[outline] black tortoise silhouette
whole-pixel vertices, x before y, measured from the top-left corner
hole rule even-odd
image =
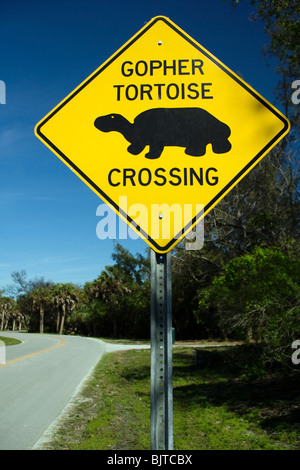
[[[205,110],[201,108],[152,108],[141,113],[134,119],[134,123],[130,123],[126,118],[119,114],[111,114],[97,117],[94,122],[94,126],[102,132],[119,131],[131,145],[126,150],[134,155],[141,153],[146,146],[149,145],[149,151],[145,156],[146,158],[153,159],[159,158],[165,146],[172,146],[185,147],[185,153],[190,156],[205,156],[207,144],[211,143],[213,152],[218,154],[223,153],[227,153],[231,148],[231,143],[227,140],[231,133],[230,127],[222,122]]]

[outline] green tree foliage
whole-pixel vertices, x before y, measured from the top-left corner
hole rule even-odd
[[[214,337],[215,339],[219,334],[219,330],[211,320],[211,316],[206,319],[202,316],[201,321],[192,313],[197,309],[198,301],[196,294],[199,289],[203,289],[210,285],[211,279],[220,272],[224,263],[223,257],[215,246],[208,237],[208,227],[205,223],[205,232],[207,237],[202,249],[198,251],[187,251],[180,245],[173,251],[172,262],[172,303],[173,325],[175,329],[177,339],[194,339]]]
[[[198,302],[195,293],[200,293],[212,284],[213,279],[221,275],[230,261],[245,255],[251,255],[257,246],[262,248],[275,247],[280,251],[295,258],[299,255],[299,198],[297,176],[293,163],[287,158],[284,146],[278,146],[255,167],[205,218],[204,245],[201,250],[189,252],[179,247],[173,251],[173,315],[177,336],[203,338],[225,336],[221,324],[216,317],[216,311],[212,308],[203,310],[201,316],[197,315],[193,317],[193,311],[197,312]]]
[[[298,0],[251,0],[250,4],[256,7],[255,17],[263,21],[265,25],[265,29],[270,38],[270,52],[274,55],[278,56],[282,61],[292,64],[300,64],[300,45],[299,41],[300,21],[300,5]],[[231,0],[231,4],[235,7],[243,0]]]
[[[12,273],[13,285],[8,288],[12,295],[18,299],[16,301],[19,311],[29,319],[29,332],[45,332],[78,334],[113,337],[134,337],[149,338],[150,308],[150,294],[149,273],[150,267],[149,256],[144,257],[139,254],[135,256],[118,244],[116,244],[112,257],[115,263],[111,266],[107,266],[93,282],[87,282],[82,289],[71,283],[61,283],[55,284],[42,278],[28,281],[26,270]],[[15,303],[12,298],[8,297],[10,304]]]
[[[119,324],[124,313],[122,309],[122,300],[124,296],[130,294],[130,290],[119,276],[118,270],[115,270],[114,267],[107,266],[100,276],[86,287],[87,292],[90,299],[100,302],[102,308],[100,312],[105,314],[106,320],[113,325],[113,336],[117,337],[119,328]]]
[[[16,299],[16,307],[17,313],[15,315],[18,322],[22,321],[24,325],[28,325],[29,331],[43,333],[44,331],[62,334],[63,332],[65,318],[67,318],[78,304],[81,291],[78,287],[70,283],[65,283],[55,284],[50,281],[45,281],[43,277],[32,280],[27,280],[27,272],[23,270],[12,274],[13,283],[8,289]]]
[[[148,250],[146,256],[139,254],[134,255],[123,248],[120,244],[116,244],[112,257],[115,262],[114,269],[116,275],[120,278],[130,291],[130,295],[123,296],[122,301],[122,327],[121,331],[123,336],[146,338],[150,338],[150,251]]]
[[[300,337],[300,263],[299,258],[284,253],[277,248],[268,248],[256,247],[251,254],[243,255],[232,259],[226,266],[222,274],[214,278],[210,286],[198,293],[199,306],[196,315],[200,319],[202,314],[207,315],[207,310],[213,316],[223,334],[228,337],[249,340],[258,340],[263,342],[265,347],[265,358],[270,362],[278,361],[283,363],[286,355],[290,360],[290,351],[291,345],[295,338]]]
[[[279,59],[280,65],[277,70],[280,77],[276,90],[276,96],[278,100],[284,107],[285,114],[289,119],[294,128],[289,135],[289,140],[295,140],[294,131],[297,130],[297,138],[299,137],[300,121],[300,117],[297,107],[291,102],[292,88],[292,83],[300,78],[300,4],[298,0],[251,0],[250,3],[255,9],[249,19],[252,21],[263,21],[265,30],[270,40],[269,44],[264,49],[264,53]],[[242,0],[230,0],[233,7],[238,7]]]
[[[0,291],[0,331],[2,331],[10,326],[12,326],[17,315],[18,314],[15,301],[9,297],[5,296],[2,295],[3,291]]]
[[[112,258],[115,263],[115,269],[117,269],[121,278],[127,283],[131,283],[135,282],[139,285],[141,285],[149,278],[150,272],[150,263],[149,252],[147,258],[138,253],[135,256],[123,247],[118,243],[117,243],[112,254]]]
[[[11,277],[14,284],[9,285],[5,290],[12,297],[17,298],[24,294],[27,294],[36,289],[40,287],[49,287],[53,285],[53,282],[49,281],[45,281],[44,277],[36,278],[32,280],[27,279],[28,276],[26,270],[19,271],[15,271],[11,273]]]
[[[107,266],[102,272],[97,279],[91,282],[85,283],[84,290],[87,301],[72,315],[73,320],[76,316],[77,322],[82,323],[83,318],[90,334],[101,336],[126,337],[149,337],[150,307],[149,268],[149,259],[139,254],[135,256],[125,249],[120,244],[116,244],[111,258],[116,262],[111,266]]]
[[[80,299],[80,289],[72,283],[61,283],[57,284],[51,288],[51,301],[54,307],[56,314],[56,330],[59,334],[63,334],[65,319],[69,317],[78,304]]]
[[[31,309],[33,313],[38,313],[39,323],[39,333],[44,333],[44,325],[45,311],[49,311],[51,303],[52,298],[52,294],[51,287],[47,286],[39,286],[31,291],[29,295],[29,301],[31,301]]]

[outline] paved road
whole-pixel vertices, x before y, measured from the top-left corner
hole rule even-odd
[[[137,348],[140,349],[144,346],[128,346],[107,344],[99,340],[74,336],[59,336],[9,332],[0,335],[14,337],[21,340],[22,344],[6,347],[6,361],[4,365],[0,364],[0,450],[28,450],[32,448],[79,390],[84,381],[105,352]]]

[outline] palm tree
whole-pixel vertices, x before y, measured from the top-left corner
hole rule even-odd
[[[70,315],[77,305],[78,305],[80,293],[79,288],[73,284],[69,283],[64,284],[62,283],[54,286],[53,291],[53,297],[52,301],[54,305],[56,312],[56,331],[61,335],[63,332],[64,324],[66,316]]]
[[[25,320],[25,317],[18,309],[15,314],[17,322],[18,322],[18,330],[21,331],[22,327],[22,322],[26,321]]]
[[[45,310],[46,306],[50,303],[52,296],[52,291],[50,287],[47,287],[41,286],[31,291],[30,296],[32,300],[32,307],[34,311],[38,311],[39,313],[39,318],[40,322],[39,330],[42,335],[44,331],[44,318]]]
[[[7,328],[8,322],[14,309],[14,304],[15,304],[14,300],[8,297],[4,297],[0,296],[0,302],[1,322],[1,332],[2,330]]]
[[[87,285],[88,294],[91,299],[96,299],[104,301],[106,303],[108,316],[113,322],[113,334],[115,338],[117,334],[118,307],[121,299],[124,294],[128,294],[131,292],[130,289],[126,287],[122,280],[118,277],[116,277],[116,273],[113,265],[105,268],[97,279]]]

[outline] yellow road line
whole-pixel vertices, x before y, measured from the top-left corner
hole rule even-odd
[[[57,338],[55,339],[59,339],[59,344],[53,346],[46,349],[45,349],[26,355],[20,357],[9,361],[4,364],[0,364],[0,368],[15,363],[19,362],[28,358],[36,356],[44,353],[61,347],[65,345],[66,341],[66,340],[61,338]]]

